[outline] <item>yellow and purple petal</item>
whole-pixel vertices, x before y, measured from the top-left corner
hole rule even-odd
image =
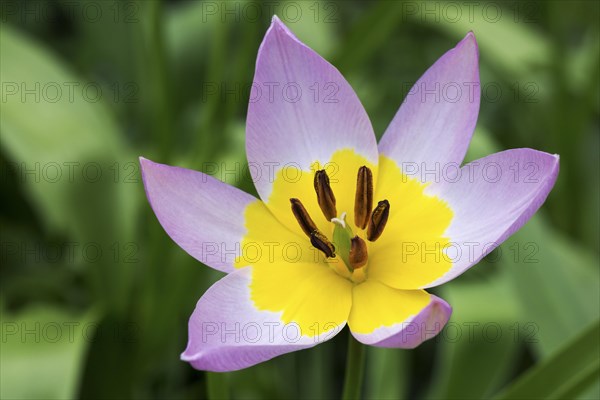
[[[445,325],[450,317],[452,310],[450,306],[443,300],[422,290],[401,290],[392,288],[376,280],[368,280],[353,288],[352,308],[348,322],[349,327],[354,337],[361,342],[370,345],[382,347],[407,348],[413,348],[438,334]]]
[[[338,292],[329,290],[325,284],[332,281],[315,282],[311,285],[302,284],[295,288],[297,282],[287,282],[277,281],[272,284],[267,281],[254,279],[254,267],[240,269],[226,276],[212,286],[200,299],[189,321],[189,336],[188,345],[181,357],[197,369],[212,371],[232,371],[248,367],[286,353],[312,347],[335,336],[345,325],[350,307],[350,290]],[[273,311],[260,300],[258,306],[252,295],[255,284],[269,286],[257,288],[261,297],[271,295],[266,301],[266,305],[273,305],[276,309],[281,305],[286,311]],[[313,274],[306,274],[314,278],[323,278],[322,270]],[[332,307],[330,302],[337,302],[337,306]]]

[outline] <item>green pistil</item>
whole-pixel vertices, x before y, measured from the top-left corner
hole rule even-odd
[[[350,267],[349,256],[351,245],[351,239],[355,236],[350,227],[346,222],[346,213],[344,212],[340,218],[334,218],[330,221],[335,225],[333,233],[333,242],[336,249],[337,254],[341,257],[349,271],[351,272],[354,270]]]

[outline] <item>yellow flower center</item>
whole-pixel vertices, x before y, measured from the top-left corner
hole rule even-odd
[[[352,295],[352,290],[366,280],[375,280],[397,289],[417,289],[437,279],[451,268],[451,260],[443,253],[450,241],[443,236],[453,217],[451,209],[441,199],[425,194],[426,185],[404,174],[394,161],[382,155],[376,166],[350,149],[337,151],[328,162],[315,162],[307,172],[292,163],[280,169],[275,177],[267,202],[257,201],[248,206],[244,216],[247,233],[241,244],[241,255],[236,262],[236,267],[252,266],[251,298],[258,309],[282,313],[282,321],[297,323],[303,332],[309,333],[316,329],[313,324],[320,321],[319,331],[323,333],[325,323],[337,324],[344,321],[331,320],[337,308],[343,308]],[[350,261],[351,244],[343,253],[340,244],[336,242],[336,227],[340,228],[340,218],[344,213],[347,227],[362,243],[354,244],[355,252],[365,251],[369,260],[357,259]],[[385,199],[388,203],[387,223],[378,226],[387,205],[379,206]],[[292,211],[295,202],[299,200],[304,212]],[[368,180],[372,181],[372,196],[368,196]],[[379,202],[368,208],[369,197]],[[304,219],[307,214],[312,221],[307,223]]]
[[[381,200],[373,211],[373,178],[372,171],[366,166],[361,166],[357,172],[357,183],[354,207],[354,226],[361,230],[361,234],[355,233],[346,220],[346,212],[342,212],[338,219],[337,215],[336,200],[326,169],[318,170],[314,175],[314,186],[318,204],[325,218],[335,224],[332,241],[322,232],[318,228],[300,200],[296,198],[290,198],[292,212],[302,230],[308,237],[312,245],[323,253],[327,258],[337,262],[336,257],[340,257],[347,268],[347,272],[338,266],[334,268],[344,277],[348,278],[355,283],[363,282],[366,278],[366,267],[368,260],[368,249],[364,237],[371,242],[376,241],[383,232],[389,215],[390,205],[387,200]]]

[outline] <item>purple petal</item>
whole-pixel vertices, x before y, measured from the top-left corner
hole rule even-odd
[[[234,187],[221,182],[203,173],[182,168],[164,165],[140,158],[143,179],[147,197],[155,214],[168,235],[182,248],[196,259],[218,270],[225,272],[234,271],[234,259],[240,255],[240,244],[246,232],[244,214],[246,206],[257,199]]]
[[[262,199],[268,201],[275,171],[286,166],[294,166],[306,170],[316,161],[326,164],[336,150],[347,148],[353,149],[373,163],[377,163],[378,155],[376,140],[368,117],[356,94],[337,69],[297,39],[275,16],[259,49],[253,86],[247,115],[246,144],[247,154],[256,187]]]
[[[555,183],[559,169],[559,156],[530,149],[514,149],[491,155],[468,164],[461,168],[459,175],[445,176],[425,190],[428,194],[438,196],[449,204],[454,213],[453,219],[445,234],[450,239],[451,245],[446,251],[446,258],[452,260],[452,267],[446,274],[424,287],[433,287],[444,283],[460,275],[490,252],[526,223],[544,202]]]
[[[435,170],[436,166],[452,163],[461,164],[465,155],[476,124],[480,101],[480,87],[478,65],[478,49],[474,34],[470,32],[457,46],[446,53],[418,80],[409,93],[379,143],[379,149],[381,153],[395,160],[404,171],[420,171],[419,180],[426,181],[429,176],[423,172]]]
[[[354,337],[359,341],[365,344],[381,347],[406,348],[415,348],[423,342],[436,336],[442,329],[450,318],[452,309],[444,300],[420,290],[401,290],[391,288],[377,281],[371,280],[356,287],[353,296],[353,305],[349,319],[349,327]]]
[[[337,327],[333,330],[316,337],[308,336],[294,323],[283,323],[280,312],[263,311],[256,308],[251,298],[250,286],[253,267],[247,267],[236,271],[226,276],[212,286],[198,302],[189,322],[189,338],[188,345],[181,358],[191,364],[195,369],[220,372],[239,370],[268,360],[285,353],[312,347],[331,338],[342,329],[345,324]]]

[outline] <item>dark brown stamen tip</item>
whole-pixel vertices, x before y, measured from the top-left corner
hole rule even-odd
[[[331,258],[335,257],[335,246],[328,240],[326,236],[319,231],[315,229],[310,236],[311,244],[316,248],[324,253],[327,257]]]
[[[389,201],[385,200],[379,202],[372,214],[370,220],[367,232],[367,237],[369,241],[374,241],[378,239],[381,235],[384,229],[388,219],[390,207]]]
[[[356,235],[355,237],[351,239],[351,246],[349,254],[349,262],[352,269],[357,269],[362,267],[366,265],[368,258],[367,246],[365,241]]]
[[[323,213],[329,222],[333,218],[337,217],[336,200],[330,185],[330,180],[325,170],[320,170],[315,173],[314,182],[314,187],[317,195],[318,203]]]
[[[290,199],[292,211],[300,226],[306,235],[310,237],[313,232],[317,230],[317,228],[315,224],[302,204],[299,199],[295,198]]]
[[[363,229],[367,226],[373,205],[373,178],[371,170],[365,166],[359,167],[357,178],[357,186],[356,190],[354,212],[355,224],[358,228]]]

